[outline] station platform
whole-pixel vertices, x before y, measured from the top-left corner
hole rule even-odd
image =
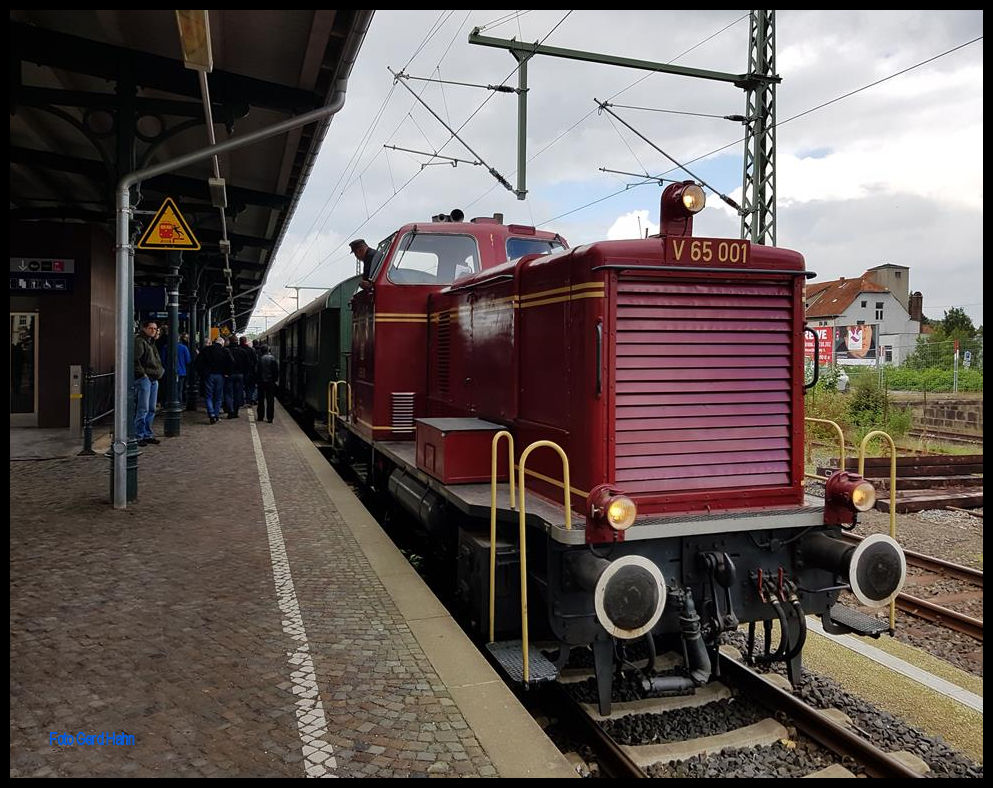
[[[456,777],[576,777],[574,771],[341,479],[280,405],[274,423],[256,423],[251,408],[211,426],[203,412],[184,412],[180,437],[162,438],[161,413],[154,427],[162,442],[140,450],[137,500],[120,511],[110,505],[109,460],[103,456],[61,456],[49,447],[30,460],[10,462],[10,776],[15,777]]]

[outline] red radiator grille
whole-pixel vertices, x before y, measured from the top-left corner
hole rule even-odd
[[[789,486],[791,455],[790,437],[792,304],[789,284],[686,284],[623,280],[618,283],[615,358],[616,483],[630,493],[656,493]]]

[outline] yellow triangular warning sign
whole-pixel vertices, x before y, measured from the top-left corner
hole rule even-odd
[[[200,250],[200,244],[172,198],[167,197],[157,212],[137,245],[138,250]]]

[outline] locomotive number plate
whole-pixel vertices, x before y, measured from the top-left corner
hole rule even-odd
[[[715,265],[730,266],[747,264],[750,242],[745,240],[701,238],[676,238],[668,237],[666,241],[666,260],[667,264]]]

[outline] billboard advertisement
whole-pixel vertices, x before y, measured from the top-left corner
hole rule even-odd
[[[831,366],[834,362],[834,328],[829,326],[823,327],[810,327],[817,335],[818,362],[819,366]],[[810,333],[805,331],[804,336],[805,343],[804,348],[805,359],[813,362],[815,345],[814,340]]]
[[[874,366],[877,362],[877,348],[878,326],[871,325],[836,326],[835,347],[835,360],[838,365],[854,365]]]

